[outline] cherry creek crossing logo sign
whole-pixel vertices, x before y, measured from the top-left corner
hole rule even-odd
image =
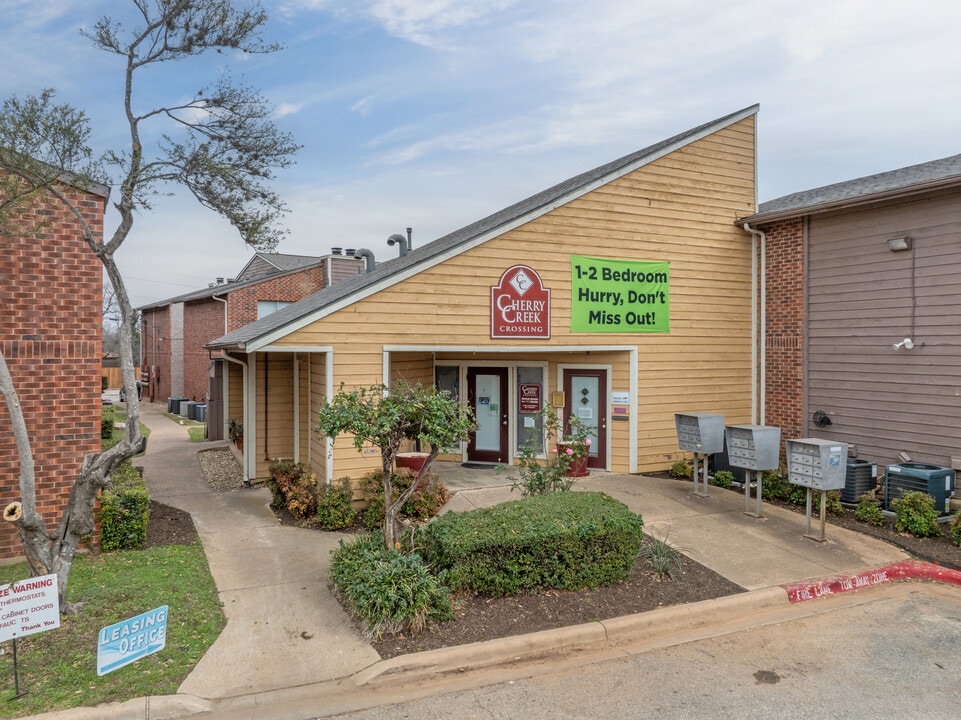
[[[491,338],[550,338],[550,289],[545,288],[537,272],[525,265],[516,265],[504,271],[497,286],[491,287]]]

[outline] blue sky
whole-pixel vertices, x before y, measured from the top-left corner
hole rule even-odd
[[[411,226],[417,247],[564,179],[744,107],[759,103],[758,194],[760,202],[793,192],[960,153],[961,4],[923,0],[908,3],[885,0],[670,0],[263,0],[270,19],[265,35],[287,46],[281,53],[257,57],[221,56],[166,66],[140,87],[144,98],[184,98],[212,80],[223,66],[261,90],[276,107],[276,121],[304,146],[293,168],[281,174],[275,187],[291,208],[281,252],[322,255],[335,246],[371,249],[381,259],[396,255],[385,239]],[[90,117],[97,147],[118,147],[126,132],[120,101],[123,67],[118,59],[97,50],[78,32],[103,15],[129,20],[129,0],[0,0],[0,85],[3,97],[56,87],[59,101],[82,107]],[[135,306],[174,296],[236,274],[252,255],[226,223],[182,194],[157,199],[153,212],[141,215],[118,258]]]

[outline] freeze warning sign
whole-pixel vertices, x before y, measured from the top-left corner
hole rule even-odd
[[[669,332],[670,303],[669,282],[669,263],[662,261],[637,261],[571,256],[572,284],[571,331],[587,333],[609,332],[614,333]]]

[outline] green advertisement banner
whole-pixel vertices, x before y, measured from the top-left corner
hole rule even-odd
[[[664,261],[637,261],[571,256],[572,288],[571,331],[583,333],[616,333],[669,332],[669,263]]]

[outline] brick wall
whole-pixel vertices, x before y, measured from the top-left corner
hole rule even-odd
[[[761,226],[767,238],[766,391],[765,424],[780,427],[782,438],[804,437],[805,429],[803,410],[804,251],[803,218],[796,218]]]
[[[53,533],[85,455],[100,450],[101,383],[101,323],[102,265],[83,240],[81,226],[61,205],[42,202],[21,217],[22,234],[11,236],[0,234],[0,345],[13,377],[28,428],[35,463],[37,508]],[[5,403],[0,403],[0,509],[19,498],[19,460]],[[66,188],[69,198],[77,205],[98,237],[102,234],[106,198]],[[19,540],[12,525],[0,522],[0,559],[21,556]],[[37,220],[53,221],[37,230]]]
[[[257,301],[262,300],[295,302],[323,288],[325,284],[326,270],[325,263],[300,272],[288,274],[229,292],[228,300],[228,327],[231,332],[257,320]],[[222,332],[209,339],[211,340],[221,337]]]
[[[142,356],[141,377],[148,382],[144,397],[152,402],[161,402],[166,403],[166,399],[171,396],[171,345],[170,341],[171,333],[169,305],[145,310],[141,314],[141,336]]]
[[[184,309],[184,395],[192,400],[204,402],[207,398],[209,379],[209,365],[211,361],[211,352],[203,348],[205,344],[224,335],[224,319],[225,303],[209,298],[194,302],[186,303]],[[219,351],[213,355],[220,357]]]

